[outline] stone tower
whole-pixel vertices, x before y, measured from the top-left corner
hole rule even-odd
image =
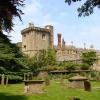
[[[53,48],[54,45],[54,31],[53,26],[49,25],[46,25],[45,28],[50,30],[50,43]]]
[[[53,38],[54,34],[53,36],[54,32],[53,34],[53,26],[49,25],[45,26],[45,28],[36,27],[31,23],[29,23],[29,27],[24,29],[21,31],[22,37],[22,52],[26,54],[31,57],[35,55],[34,54],[38,52],[40,50],[46,49],[45,50],[50,46],[52,46],[52,48],[54,44],[53,41],[54,41]]]

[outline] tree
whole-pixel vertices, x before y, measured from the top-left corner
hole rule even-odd
[[[88,16],[93,13],[94,8],[96,7],[100,8],[100,0],[85,0],[87,1],[83,1],[85,2],[82,6],[77,9],[79,13],[78,15],[80,16],[84,15],[82,16]],[[68,3],[68,5],[71,5],[72,2],[77,2],[82,1],[84,0],[65,0],[66,3]]]
[[[65,65],[66,69],[70,71],[71,70],[75,70],[77,66],[76,65],[74,62],[72,62],[68,61],[70,62],[65,62],[64,67]]]
[[[13,25],[14,25],[13,21],[14,17],[19,17],[20,21],[21,20],[21,16],[23,13],[19,8],[20,6],[24,6],[23,2],[25,1],[23,0],[0,0],[0,31],[5,30],[6,32],[10,32],[8,31],[12,30]]]
[[[47,51],[47,57],[46,55],[47,63],[47,64],[53,66],[51,65],[55,65],[57,61],[56,60],[56,54],[54,49],[50,47],[49,47]]]
[[[82,59],[83,63],[88,65],[89,67],[92,66],[97,59],[96,52],[92,51],[87,52],[83,53],[82,54]]]
[[[22,60],[24,57],[19,48],[20,47],[15,46],[17,45],[15,44],[10,43],[10,41],[7,37],[6,35],[2,34],[0,34],[0,72],[3,73],[7,72],[8,71],[17,71],[15,72],[19,71],[24,68],[24,64],[22,64]]]
[[[27,62],[28,58],[24,55],[21,53],[23,52],[21,52],[19,47],[17,47],[17,45],[10,42],[10,41],[7,37],[6,35],[2,34],[0,34],[0,74],[4,74],[9,75],[9,79],[10,81],[14,81],[15,79],[15,83],[17,81],[21,81],[23,78],[24,73],[29,72],[30,72],[29,66],[28,66]]]
[[[29,59],[29,66],[31,70],[31,71],[35,72],[39,70],[42,70],[47,69],[48,71],[49,67],[50,67],[50,68],[56,64],[56,54],[54,50],[55,49],[53,49],[49,47],[47,50],[41,50],[37,53],[36,53],[34,57],[33,55],[33,57]]]
[[[17,48],[16,44],[11,43],[6,34],[5,36],[3,33],[3,31],[10,32],[13,28],[14,23],[13,21],[14,17],[19,17],[19,18],[21,22],[21,15],[24,13],[20,10],[21,9],[19,8],[24,6],[23,2],[25,1],[23,0],[0,0],[0,74],[9,74],[9,76],[13,77],[10,79],[16,79],[16,77],[19,81],[20,78],[22,79],[22,77],[20,77],[19,76],[19,72],[23,74],[25,70],[26,72],[28,69],[25,64],[24,61],[25,61],[23,55],[20,51],[18,47]]]

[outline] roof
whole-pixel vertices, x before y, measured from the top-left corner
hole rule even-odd
[[[83,77],[83,76],[78,75],[70,78],[69,77],[69,81],[77,81],[88,80],[88,78],[87,77]]]
[[[90,70],[70,70],[72,71],[66,70],[52,70],[54,71],[49,71],[49,73],[73,73],[86,72],[90,72]],[[79,76],[79,75],[78,74],[78,76]]]

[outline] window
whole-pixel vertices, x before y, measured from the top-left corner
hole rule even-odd
[[[26,37],[26,34],[24,34],[24,37]]]
[[[26,49],[26,45],[24,45],[24,49]]]
[[[46,36],[45,34],[42,34],[42,39],[45,40]]]

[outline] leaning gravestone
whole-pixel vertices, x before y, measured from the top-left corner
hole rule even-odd
[[[84,81],[84,87],[85,91],[91,91],[91,85],[89,81]]]

